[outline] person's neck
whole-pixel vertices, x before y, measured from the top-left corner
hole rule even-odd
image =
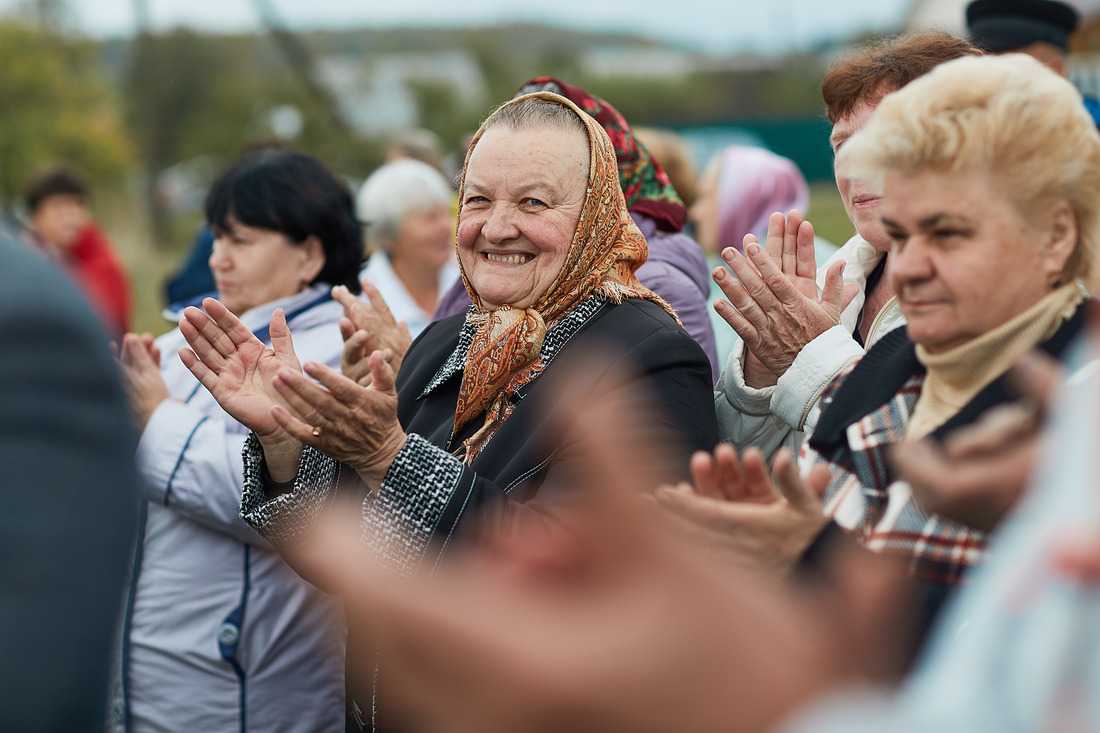
[[[419,307],[426,313],[433,313],[438,302],[439,294],[439,277],[437,268],[411,266],[407,261],[393,258],[390,254],[391,266],[396,274]]]

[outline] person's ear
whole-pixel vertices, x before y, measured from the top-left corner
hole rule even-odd
[[[320,273],[324,266],[326,259],[322,242],[314,235],[310,235],[299,247],[299,271],[302,282],[307,284],[313,281]]]
[[[1048,235],[1043,254],[1044,268],[1047,280],[1052,286],[1062,284],[1066,279],[1065,272],[1067,264],[1078,246],[1079,235],[1076,215],[1068,201],[1060,200],[1048,209]]]

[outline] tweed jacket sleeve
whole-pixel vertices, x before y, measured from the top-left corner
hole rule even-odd
[[[564,353],[521,393],[512,416],[468,466],[452,454],[462,441],[451,433],[462,362],[454,374],[449,374],[452,355],[461,351],[461,334],[444,341],[430,326],[412,348],[399,376],[399,415],[409,438],[387,473],[378,492],[363,499],[364,541],[387,567],[398,573],[432,573],[452,545],[475,540],[481,528],[523,523],[523,531],[554,531],[556,500],[576,486],[578,443],[563,426],[566,417],[559,411],[560,389],[585,390],[593,400],[606,396],[627,400],[652,418],[627,427],[638,440],[666,449],[655,480],[686,478],[687,458],[693,450],[712,448],[718,434],[711,406],[710,365],[703,351],[673,319],[653,303],[630,302],[596,308],[584,328],[557,342]],[[349,469],[307,448],[292,491],[269,501],[264,490],[258,444],[253,440],[246,448],[246,462],[252,464],[241,515],[278,546],[298,542],[347,488]],[[570,367],[571,361],[587,354],[595,342],[611,355],[597,367],[587,362],[583,371]],[[439,353],[427,359],[420,355],[433,348]]]

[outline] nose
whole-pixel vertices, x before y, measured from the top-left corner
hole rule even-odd
[[[897,292],[904,284],[917,282],[930,278],[933,274],[933,269],[927,248],[920,237],[910,237],[903,246],[894,245],[890,251],[887,265],[889,278]]]
[[[211,253],[208,259],[208,264],[211,270],[226,269],[229,265],[229,258],[228,254],[229,250],[227,239],[223,236],[219,236],[214,239],[212,246]]]
[[[482,233],[488,242],[497,243],[509,241],[518,237],[519,233],[515,220],[516,214],[515,207],[502,203],[497,203],[492,206],[482,227]]]

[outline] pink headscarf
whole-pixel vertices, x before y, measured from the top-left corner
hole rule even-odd
[[[793,207],[805,212],[808,202],[808,187],[803,175],[792,161],[762,148],[733,145],[722,151],[719,167],[717,194],[719,230],[719,252],[730,246],[742,251],[744,235],[754,233],[761,243],[765,240],[770,215],[778,210],[785,214]]]

